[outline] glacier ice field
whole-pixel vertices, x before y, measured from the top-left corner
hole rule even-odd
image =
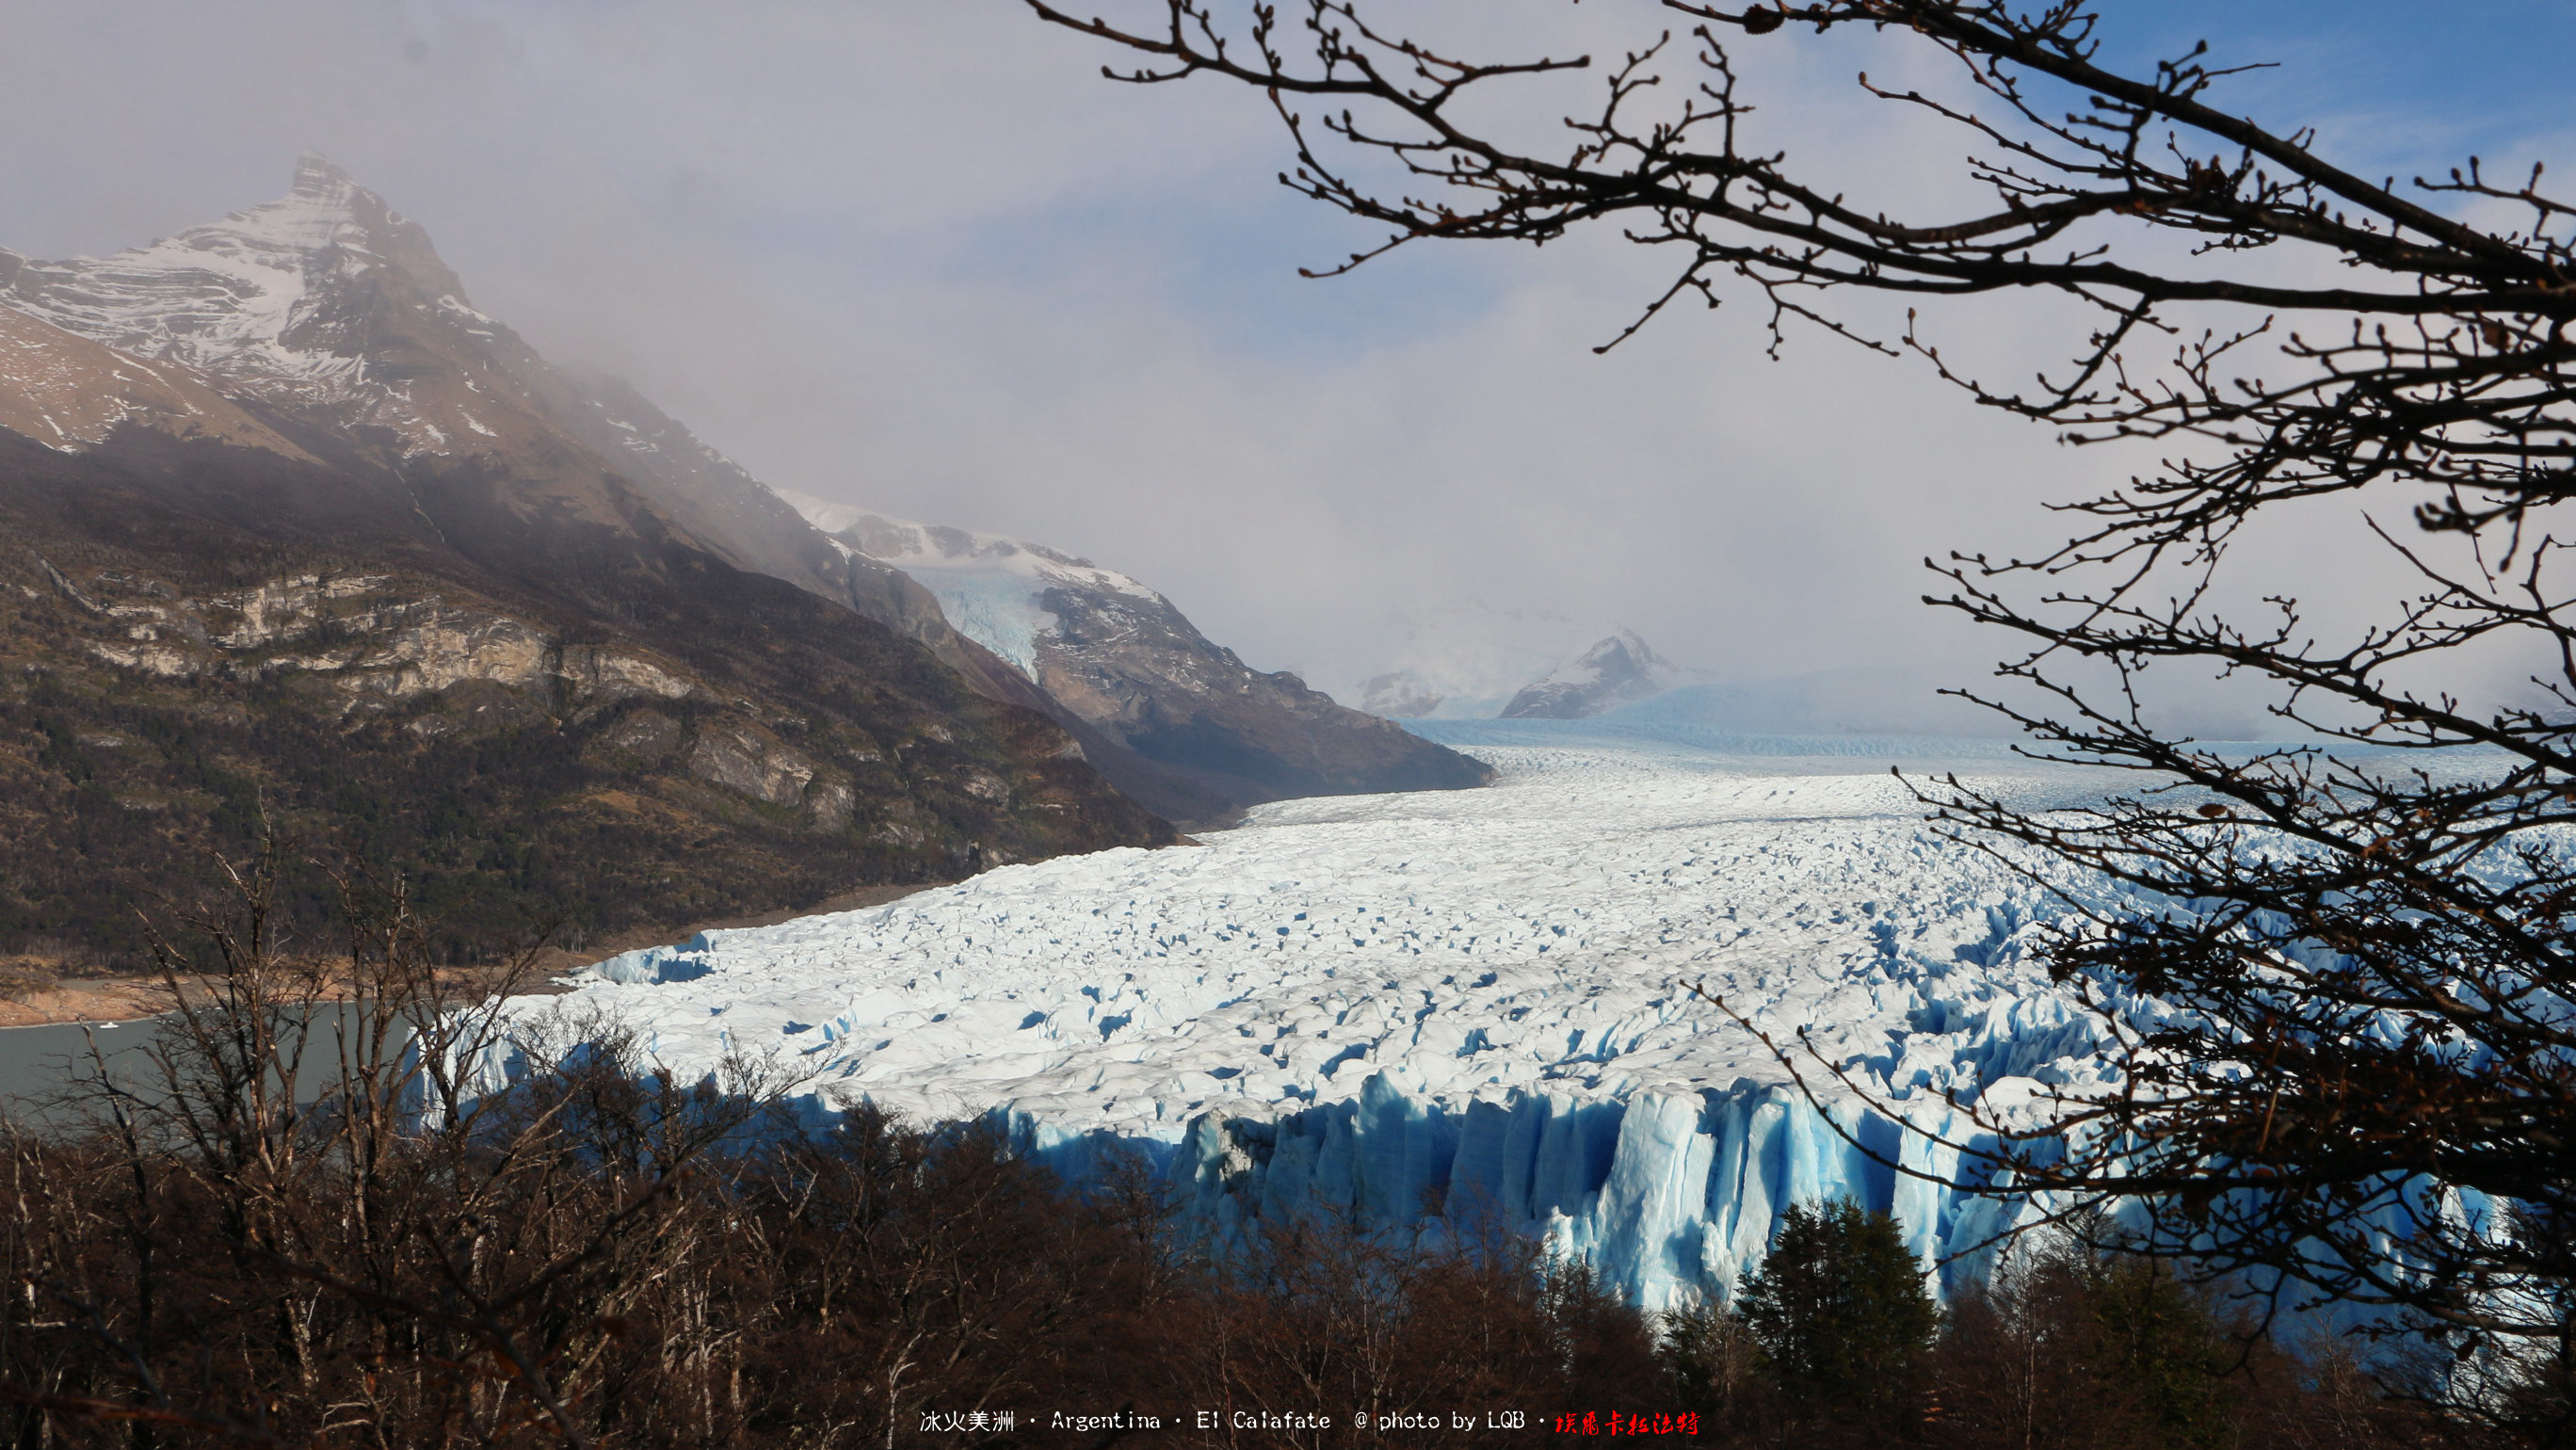
[[[1161,1166],[1188,1213],[1222,1234],[1269,1215],[1330,1208],[1396,1226],[1502,1222],[1583,1259],[1645,1308],[1734,1292],[1787,1204],[1844,1194],[1895,1213],[1926,1261],[1988,1241],[2014,1209],[1894,1173],[1848,1141],[1931,1168],[1936,1150],[1849,1096],[1813,1107],[1758,1039],[1690,989],[1700,985],[1783,1042],[1806,1027],[1816,1048],[1924,1127],[1960,1128],[1944,1091],[1994,1104],[2095,1073],[2096,1027],[2021,949],[2062,904],[1997,859],[1940,838],[1886,760],[1848,742],[1809,755],[1732,753],[1704,739],[1586,731],[1556,722],[1456,722],[1457,744],[1499,768],[1487,789],[1281,801],[1182,848],[1114,850],[998,869],[873,908],[723,932],[613,957],[568,995],[513,1003],[522,1016],[621,1025],[683,1077],[716,1071],[730,1056],[774,1056],[804,1072],[813,1109],[869,1103],[920,1121],[996,1117],[1025,1149],[1078,1178],[1105,1143],[1125,1143]],[[1944,769],[2030,808],[2083,796],[2092,778],[1960,741],[1952,758],[1898,759],[1911,775]]]

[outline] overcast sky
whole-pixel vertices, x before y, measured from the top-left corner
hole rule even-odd
[[[1337,692],[1404,657],[1403,621],[1472,615],[1486,634],[1556,637],[1620,621],[1678,660],[1742,678],[1835,666],[1981,659],[1993,650],[1917,604],[1925,553],[2037,543],[2042,504],[2128,469],[1966,404],[1915,369],[1809,334],[1771,363],[1753,304],[1670,317],[1607,358],[1592,355],[1660,285],[1659,260],[1602,234],[1543,250],[1412,248],[1335,282],[1300,280],[1372,234],[1277,187],[1285,147],[1256,95],[1213,83],[1134,89],[1098,80],[1102,49],[1039,24],[1005,0],[0,0],[0,244],[36,256],[106,253],[282,194],[295,153],[318,148],[426,226],[481,308],[510,321],[548,355],[616,370],[769,482],[906,516],[1041,539],[1145,578],[1259,668],[1295,668]],[[2575,157],[2566,105],[2576,3],[2500,0],[2475,6],[2288,0],[2262,5],[2110,0],[2113,52],[2147,57],[2206,34],[2224,57],[2284,63],[2227,93],[2280,128],[2312,123],[2353,170],[2425,172],[2477,150],[2492,162]],[[1780,34],[1741,55],[1794,152],[1826,158],[1862,193],[1925,197],[1961,144],[1855,94],[1853,71],[1905,75],[1904,47]],[[1649,0],[1400,0],[1426,31],[1604,52],[1664,24]],[[1961,344],[2031,368],[2054,360],[2044,309],[2004,307],[1959,321]],[[1526,119],[1552,117],[1555,99],[1534,88]]]

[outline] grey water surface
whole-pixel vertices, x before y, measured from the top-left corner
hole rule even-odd
[[[78,1079],[95,1079],[100,1059],[117,1079],[131,1081],[152,1070],[145,1052],[158,1025],[154,1018],[115,1023],[66,1023],[0,1028],[0,1109],[19,1122],[53,1117],[53,1109]]]
[[[113,1081],[147,1086],[160,1080],[148,1050],[165,1023],[158,1017],[145,1017],[114,1023],[70,1023],[0,1028],[0,1112],[22,1123],[53,1124],[64,1121],[69,1099],[77,1096],[80,1083],[97,1081],[102,1063]],[[327,1085],[338,1062],[338,1028],[358,1022],[358,1003],[332,1003],[316,1008],[299,1079],[299,1098],[309,1103]]]

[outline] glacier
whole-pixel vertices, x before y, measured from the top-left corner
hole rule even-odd
[[[812,525],[841,545],[900,570],[931,592],[952,624],[962,633],[996,653],[1033,680],[1039,677],[1038,650],[1041,640],[1061,635],[1061,620],[1047,601],[1051,591],[1062,589],[1127,597],[1170,609],[1169,600],[1132,577],[1038,543],[891,517],[793,490],[776,491]]]
[[[1713,994],[1779,1041],[1798,1032],[1916,1127],[1967,1133],[1951,1097],[1997,1105],[2098,1075],[2096,1023],[2024,956],[2031,935],[2068,907],[2012,861],[1943,840],[1887,765],[1946,770],[2035,810],[2098,790],[2081,772],[2004,758],[1985,743],[1880,742],[1881,752],[1764,742],[1576,730],[1567,722],[1470,722],[1458,742],[1499,769],[1488,789],[1279,801],[1189,846],[1108,851],[1003,868],[874,908],[698,936],[603,961],[569,994],[512,1004],[524,1018],[623,1026],[663,1065],[696,1076],[738,1057],[769,1057],[802,1073],[801,1101],[816,1114],[864,1102],[920,1120],[992,1119],[1032,1154],[1078,1179],[1115,1147],[1158,1165],[1187,1218],[1223,1237],[1276,1214],[1331,1210],[1426,1234],[1496,1223],[1584,1260],[1645,1308],[1733,1293],[1788,1204],[1844,1194],[1895,1213],[1925,1261],[1973,1249],[2007,1226],[2009,1203],[1895,1174],[1852,1143],[1937,1171],[1954,1165],[1850,1094],[1811,1103],[1758,1039],[1706,999]],[[2052,879],[2079,900],[2108,886]]]

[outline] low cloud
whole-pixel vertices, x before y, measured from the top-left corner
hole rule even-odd
[[[2058,448],[2044,432],[1971,405],[1920,370],[1808,332],[1772,362],[1757,301],[1668,318],[1605,358],[1591,354],[1664,284],[1663,261],[1602,232],[1543,250],[1408,249],[1336,282],[1295,276],[1372,238],[1271,183],[1287,152],[1257,95],[1214,83],[1135,89],[1100,82],[1101,49],[1037,24],[1008,0],[600,4],[582,0],[269,0],[258,5],[21,0],[0,78],[0,131],[43,139],[0,155],[0,244],[41,255],[113,250],[278,194],[295,151],[318,147],[427,226],[477,298],[552,355],[616,369],[769,481],[899,514],[1043,539],[1146,578],[1258,667],[1297,669],[1339,693],[1394,661],[1406,622],[1472,598],[1491,613],[1630,625],[1679,662],[1738,677],[1850,666],[1953,661],[1964,679],[2001,646],[1920,605],[1925,554],[2039,547],[2053,525],[2038,507],[2123,476],[2146,460]],[[1770,53],[1776,112],[1805,116],[1797,142],[1867,185],[1921,196],[1961,144],[1856,101],[1847,51]],[[2064,353],[2063,316],[2012,302],[1936,320],[2025,371]],[[1591,6],[1540,12],[1564,45],[1637,14]],[[1421,15],[1490,31],[1493,8],[1441,6]]]

